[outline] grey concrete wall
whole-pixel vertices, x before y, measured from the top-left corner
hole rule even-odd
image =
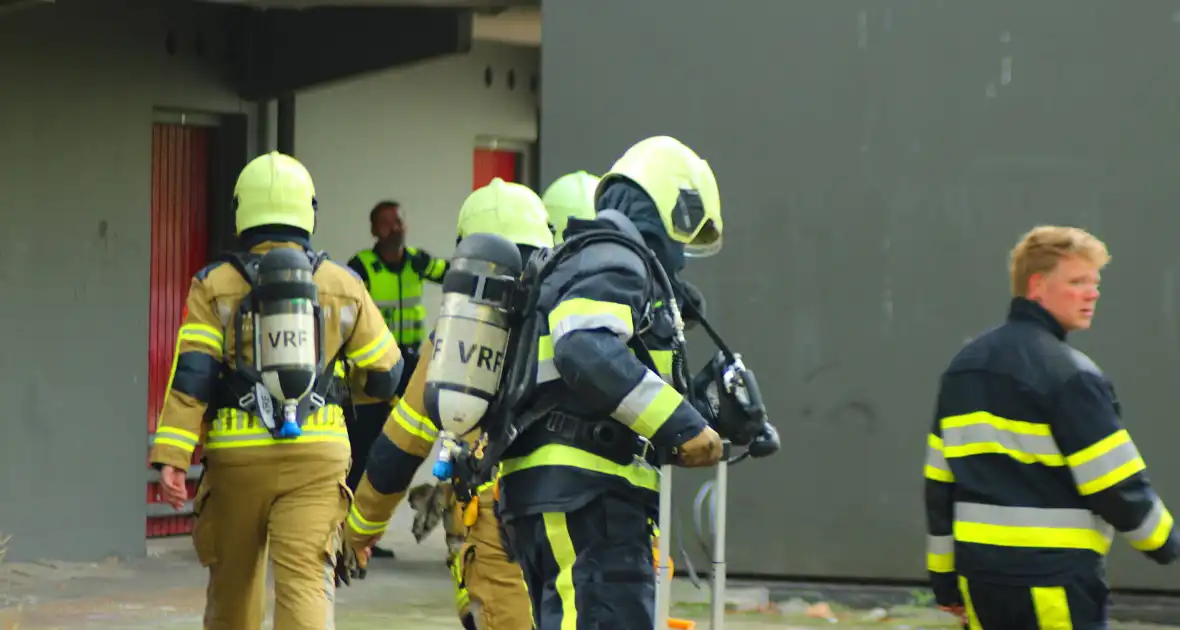
[[[178,1],[60,0],[57,4],[0,15],[0,213],[0,292],[6,304],[0,358],[0,398],[6,401],[0,424],[0,529],[11,536],[9,559],[53,558],[83,560],[144,553],[151,134],[154,106],[182,107],[205,112],[249,112],[215,76],[212,59],[220,53],[219,40]],[[198,58],[191,47],[196,33],[206,33],[209,59]],[[167,29],[177,29],[179,48],[173,57],[164,52]]]
[[[1180,504],[1180,461],[1169,457],[1180,435],[1172,397],[1178,368],[1178,216],[1177,87],[1171,68],[1180,51],[1175,5],[1157,0],[1114,4],[1092,0],[964,2],[896,1],[546,0],[544,13],[542,154],[544,183],[571,169],[604,170],[627,145],[649,134],[674,134],[699,150],[717,170],[726,220],[726,249],[714,259],[690,262],[688,275],[710,295],[712,317],[758,372],[785,446],[775,460],[739,466],[731,474],[730,570],[741,573],[851,578],[924,578],[921,464],[937,375],[966,337],[1002,319],[1008,299],[1005,256],[1019,234],[1039,222],[1064,222],[1097,230],[1114,252],[1095,329],[1075,341],[1111,373],[1123,400],[1126,422],[1151,466],[1151,477],[1175,511]],[[1117,586],[1176,588],[1175,577],[1116,542],[1110,576]],[[677,473],[683,516],[702,476]]]
[[[472,190],[473,153],[478,137],[530,144],[537,136],[536,104],[538,95],[530,90],[529,77],[538,71],[538,49],[478,41],[469,54],[455,55],[309,90],[297,97],[296,152],[315,177],[322,220],[315,236],[316,244],[338,260],[345,261],[357,251],[372,245],[367,213],[379,199],[392,198],[402,202],[412,244],[446,257],[453,251],[458,210]],[[428,305],[441,293],[432,285],[427,290]],[[493,69],[493,85],[484,84],[485,68]],[[516,76],[515,87],[510,89],[505,79],[510,70]]]

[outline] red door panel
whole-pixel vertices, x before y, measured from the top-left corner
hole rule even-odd
[[[509,151],[485,149],[475,149],[473,165],[473,190],[485,186],[497,177],[509,182],[518,182],[517,169],[519,154],[513,151]]]
[[[150,296],[148,393],[148,434],[154,433],[172,370],[178,328],[182,320],[185,301],[193,275],[208,263],[209,222],[208,211],[208,171],[211,129],[190,126],[154,124],[152,136],[152,174]],[[149,483],[147,489],[148,510],[147,537],[185,534],[191,531],[191,518],[187,516],[151,516],[152,505],[163,506],[157,483]]]

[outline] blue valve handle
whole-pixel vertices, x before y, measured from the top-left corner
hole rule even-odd
[[[287,439],[300,437],[302,434],[302,428],[294,421],[286,420],[281,426],[279,432],[279,438]]]
[[[439,481],[446,481],[451,479],[453,471],[453,466],[451,461],[444,461],[440,459],[435,461],[432,469],[432,473]]]

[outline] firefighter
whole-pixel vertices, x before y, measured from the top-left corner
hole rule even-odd
[[[543,193],[542,198],[547,211],[556,243],[562,243],[569,217],[590,221],[595,215],[594,194],[600,179],[584,171],[577,171],[563,176],[554,181]]]
[[[659,477],[640,436],[683,467],[713,466],[722,454],[721,438],[698,410],[660,376],[659,358],[643,359],[634,351],[636,333],[672,337],[673,323],[669,309],[654,309],[660,296],[647,261],[653,255],[675,283],[688,255],[708,256],[720,250],[722,230],[719,194],[710,166],[688,147],[671,137],[652,137],[633,145],[601,180],[594,195],[598,212],[594,221],[571,219],[563,235],[567,242],[585,230],[615,230],[635,242],[636,250],[611,242],[589,244],[562,259],[541,282],[537,302],[541,331],[530,414],[544,413],[509,446],[500,467],[501,516],[512,552],[523,569],[538,629],[610,627],[625,630],[649,630],[654,624],[655,577],[651,544],[652,520],[657,516]]]
[[[510,561],[503,548],[495,509],[496,491],[494,479],[483,485],[468,506],[455,506],[451,498],[443,522],[448,534],[448,563],[455,581],[456,601],[462,626],[470,630],[517,630],[532,626],[529,601],[519,566]],[[423,391],[432,354],[428,340],[403,397],[398,402],[372,449],[348,519],[349,545],[363,554],[382,533],[396,508],[401,502],[416,472],[430,454],[439,432],[426,413]],[[528,187],[498,179],[472,193],[462,206],[457,225],[458,241],[473,233],[493,233],[516,243],[525,259],[536,249],[552,247],[553,240],[542,201]]]
[[[275,152],[257,158],[244,167],[234,189],[235,221],[242,250],[199,271],[192,281],[179,334],[175,365],[149,460],[160,471],[166,500],[178,508],[187,498],[184,482],[192,455],[202,435],[205,470],[194,499],[194,543],[200,563],[210,570],[204,627],[210,630],[260,629],[265,612],[265,581],[267,553],[274,564],[275,599],[274,626],[279,630],[321,630],[334,627],[334,579],[342,523],[348,512],[351,494],[345,484],[351,454],[341,406],[342,389],[330,372],[342,358],[368,373],[366,392],[377,399],[391,399],[403,366],[398,347],[360,279],[346,268],[311,252],[309,240],[317,221],[314,186],[308,171],[294,158]],[[267,396],[243,366],[254,363],[255,329],[264,326],[238,311],[246,297],[264,299],[253,291],[271,252],[285,248],[306,256],[322,316],[320,351],[325,359],[313,382],[324,404],[313,401],[294,416],[296,427],[276,432],[266,421],[269,409],[257,396]],[[203,427],[207,408],[211,420]]]
[[[925,467],[928,568],[938,605],[963,617],[970,629],[1015,630],[1046,628],[1106,629],[1108,590],[1104,577],[1104,559],[1115,531],[1158,564],[1174,563],[1180,550],[1171,514],[1149,483],[1144,460],[1120,421],[1120,407],[1110,382],[1094,362],[1067,342],[1068,333],[1089,329],[1097,302],[1100,273],[1110,258],[1106,246],[1090,233],[1074,227],[1040,226],[1027,233],[1010,253],[1011,299],[1006,323],[977,336],[959,351],[941,377]]]
[[[402,382],[398,384],[397,395],[401,394],[418,358],[418,347],[422,343],[428,313],[422,301],[425,282],[441,283],[448,266],[447,260],[435,257],[425,250],[406,245],[407,226],[404,211],[399,202],[392,200],[381,200],[373,207],[369,214],[371,234],[377,240],[372,248],[360,251],[347,262],[349,268],[359,274],[380,310],[398,345],[405,362]],[[365,395],[363,384],[364,371],[360,371],[351,377],[352,404],[346,407],[346,418],[355,466],[348,475],[348,487],[355,492],[364,468],[363,463],[375,438],[379,435],[391,409],[390,403]],[[375,546],[372,551],[375,557],[394,558],[393,550]]]

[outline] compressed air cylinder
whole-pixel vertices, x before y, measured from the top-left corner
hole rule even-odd
[[[523,268],[519,249],[513,242],[494,234],[476,233],[465,237],[458,245],[443,283],[443,300],[434,334],[434,345],[424,390],[426,411],[441,431],[461,436],[477,427],[500,388],[510,335],[509,321],[512,291]]]
[[[314,271],[304,251],[288,248],[276,248],[264,255],[259,263],[257,285],[253,292],[257,316],[255,331],[256,366],[265,387],[282,407],[280,437],[296,437],[302,433],[295,415],[298,403],[314,387],[317,371],[317,337],[315,308],[318,302],[318,290],[312,279]]]

